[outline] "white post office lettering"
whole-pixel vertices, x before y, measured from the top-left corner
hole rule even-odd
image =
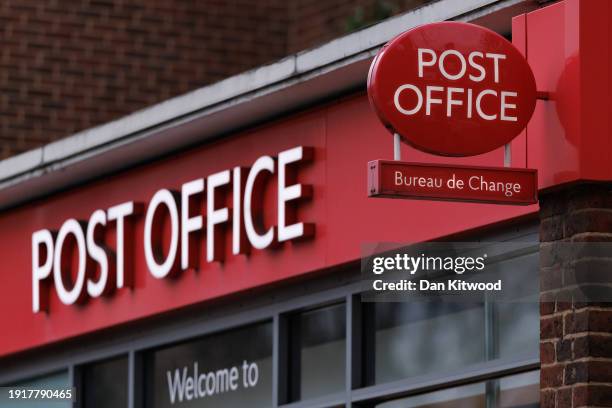
[[[404,115],[409,116],[422,112],[424,106],[426,117],[439,113],[435,105],[442,107],[446,117],[455,117],[459,115],[457,107],[465,107],[461,115],[469,119],[475,117],[488,121],[517,122],[518,118],[514,115],[518,106],[514,103],[519,93],[512,90],[483,89],[476,92],[471,88],[452,86],[427,85],[422,89],[413,84],[408,83],[398,86],[394,94],[394,105],[397,110]],[[466,78],[477,84],[490,77],[497,85],[500,81],[500,65],[507,55],[501,54],[472,51],[467,56],[456,50],[452,49],[445,50],[438,56],[437,52],[431,49],[419,48],[417,52],[418,76],[424,78],[428,70],[437,70],[441,76],[450,81],[456,81]],[[401,101],[404,93],[410,96],[413,101],[411,104]],[[486,105],[491,112],[484,111]],[[453,61],[452,66],[448,61]]]
[[[200,268],[203,262],[223,262],[228,252],[234,255],[247,253],[249,248],[264,249],[272,244],[303,238],[312,234],[314,226],[296,219],[298,202],[311,196],[311,187],[298,182],[295,170],[312,156],[312,149],[299,146],[279,153],[277,161],[270,156],[260,156],[250,168],[237,167],[185,182],[177,192],[164,187],[153,194],[144,216],[143,248],[136,249],[143,254],[148,271],[154,278],[163,279],[184,270]],[[132,232],[132,227],[143,205],[130,201],[104,209],[95,209],[87,222],[71,218],[60,225],[58,233],[48,228],[33,232],[31,242],[32,266],[32,309],[34,313],[48,310],[48,296],[52,282],[59,300],[66,305],[109,294],[132,282],[131,246],[135,237],[126,235]],[[264,203],[264,193],[270,177],[277,177],[276,206]],[[115,227],[115,247],[111,249],[104,241],[109,238],[109,223]],[[232,234],[231,248],[225,249],[226,234]],[[276,208],[277,212],[273,216],[266,208]],[[72,265],[73,255],[77,261]]]

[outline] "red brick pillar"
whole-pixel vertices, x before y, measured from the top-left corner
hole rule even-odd
[[[612,183],[600,184],[585,184],[570,186],[558,191],[543,194],[540,198],[541,300],[540,352],[541,356],[541,407],[612,407],[612,303],[603,302],[600,298],[596,302],[568,301],[568,297],[551,301],[554,293],[567,284],[564,267],[559,267],[559,251],[568,248],[557,244],[561,242],[612,242]],[[592,277],[594,270],[612,274],[612,253],[599,253],[596,257],[576,255],[568,261],[581,266],[580,271]]]

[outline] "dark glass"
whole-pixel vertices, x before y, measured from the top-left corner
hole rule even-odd
[[[437,302],[376,303],[374,318],[376,331],[374,340],[375,348],[375,360],[374,375],[375,383],[381,383],[434,372],[442,373],[448,370],[461,368],[471,364],[483,361],[485,357],[484,336],[484,309],[482,304]]]
[[[507,271],[503,276],[512,279],[504,279],[504,285],[524,286],[535,287],[535,295],[516,299],[512,301],[496,303],[498,321],[499,357],[507,357],[521,355],[538,357],[539,353],[540,320],[539,299],[539,255],[535,253],[514,258],[500,262],[497,267]],[[521,293],[520,289],[508,288],[513,293]]]
[[[204,407],[224,408],[245,407],[262,408],[272,406],[272,347],[273,337],[272,324],[267,322],[240,328],[149,352],[145,359],[147,407],[160,408],[179,407],[183,408]]]
[[[293,400],[304,400],[343,391],[345,386],[346,323],[346,310],[344,304],[338,304],[313,310],[296,315],[292,318],[290,339],[292,346],[291,358],[292,364],[291,369],[292,383],[291,392]]]
[[[95,363],[89,364],[83,367],[83,399],[85,408],[120,408],[128,406],[128,361],[127,357],[122,357]]]
[[[535,371],[502,378],[498,380],[490,380],[488,384],[484,382],[446,389],[378,404],[375,408],[484,408],[488,406],[503,408],[539,408],[539,371]]]
[[[512,376],[504,377],[499,380],[499,397],[498,406],[501,408],[536,408],[540,406],[540,388],[539,384],[540,376],[540,371],[534,371]]]
[[[540,316],[539,311],[539,303],[535,302],[518,302],[516,303],[500,303],[497,305],[499,322],[499,356],[503,358],[512,356],[539,357],[539,320]]]
[[[375,408],[486,408],[486,402],[485,398],[486,392],[486,387],[485,383],[477,383],[464,386],[451,388],[414,396],[391,401],[376,405]]]

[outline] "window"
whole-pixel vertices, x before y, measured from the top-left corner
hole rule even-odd
[[[498,393],[499,397],[497,403],[500,408],[535,408],[539,407],[539,398],[540,394],[539,383],[540,375],[539,371],[535,371],[526,373],[502,378],[497,381]]]
[[[345,387],[346,309],[344,304],[338,304],[300,313],[291,318],[290,340],[291,344],[290,373],[292,379],[290,388],[292,400],[303,400],[343,391]]]
[[[459,387],[455,387],[433,392],[378,404],[375,408],[481,408],[489,407],[508,408],[539,408],[539,370],[522,374],[505,377],[498,380],[477,383]]]
[[[504,357],[516,355],[528,355],[537,356],[539,352],[539,325],[533,323],[539,320],[539,260],[537,252],[504,260],[497,267],[508,271],[503,275],[514,279],[505,279],[505,284],[520,287],[516,289],[510,289],[511,293],[519,294],[526,297],[507,302],[499,302],[495,304],[495,317],[497,322],[499,343],[498,348],[498,357]]]
[[[485,357],[484,334],[484,309],[482,304],[417,301],[405,303],[377,303],[373,305],[375,322],[374,377],[377,384],[438,371],[442,372],[483,361]],[[365,330],[371,330],[367,325]]]
[[[433,392],[406,398],[396,400],[376,405],[376,408],[466,408],[485,408],[485,398],[486,388],[485,383],[477,383],[460,387],[456,387]]]
[[[272,323],[262,323],[248,326],[209,336],[196,340],[148,352],[145,364],[147,383],[147,407],[161,408],[174,407],[188,408],[193,407],[212,407],[217,408],[246,406],[256,408],[270,407],[272,403]]]
[[[85,408],[120,408],[128,406],[128,362],[127,357],[121,357],[100,362],[89,364],[83,367],[83,404]]]

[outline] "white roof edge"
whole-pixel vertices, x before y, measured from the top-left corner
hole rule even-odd
[[[518,5],[532,8],[533,0],[440,0],[422,7],[394,17],[375,25],[333,40],[321,46],[289,56],[271,64],[259,67],[151,106],[110,122],[94,127],[13,157],[0,161],[0,208],[7,207],[6,197],[15,197],[8,190],[33,178],[39,178],[78,162],[81,155],[83,160],[112,149],[119,149],[129,143],[143,140],[173,122],[180,122],[190,115],[219,111],[247,101],[253,102],[265,95],[293,86],[298,82],[324,76],[338,68],[370,59],[377,49],[393,37],[410,28],[425,23],[450,19],[473,20],[500,10]],[[80,174],[63,174],[64,186],[75,184]],[[98,175],[117,170],[110,167],[98,169]],[[342,89],[328,89],[329,93],[340,92]],[[291,95],[292,99],[300,99],[300,94]],[[294,100],[291,106],[296,107],[300,101]],[[280,106],[278,113],[287,108]],[[338,86],[348,86],[340,81]],[[165,147],[171,149],[166,140]],[[367,80],[364,74],[362,84]]]

